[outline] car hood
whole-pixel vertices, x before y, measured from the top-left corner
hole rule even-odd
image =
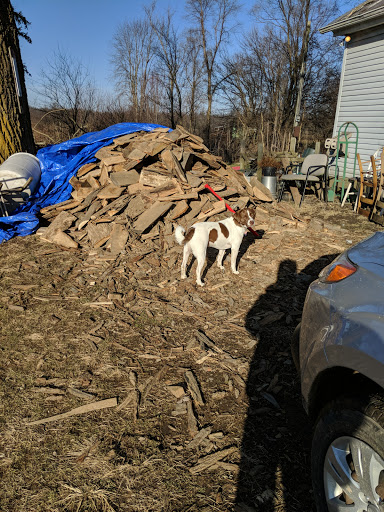
[[[384,232],[377,232],[367,239],[357,244],[346,252],[348,257],[352,263],[378,274],[384,278]]]

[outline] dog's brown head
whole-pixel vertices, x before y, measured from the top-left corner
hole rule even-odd
[[[255,208],[250,207],[248,208],[245,207],[237,211],[233,216],[233,217],[235,224],[239,226],[248,228],[254,226],[255,222],[256,212]]]

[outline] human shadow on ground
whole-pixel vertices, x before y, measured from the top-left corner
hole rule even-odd
[[[319,272],[335,258],[334,254],[324,256],[314,261],[298,273],[296,261],[288,259],[280,263],[276,282],[268,287],[248,312],[246,320],[246,328],[253,335],[257,342],[254,354],[250,366],[246,387],[249,405],[244,427],[241,449],[241,459],[237,490],[236,511],[243,512],[261,511],[288,512],[314,511],[311,487],[310,468],[310,449],[311,427],[302,406],[299,379],[291,357],[290,344],[294,330],[300,319],[308,286],[318,276]]]

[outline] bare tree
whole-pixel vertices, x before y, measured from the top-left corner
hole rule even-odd
[[[126,94],[133,112],[133,120],[137,122],[143,121],[148,114],[149,103],[148,90],[152,72],[151,67],[154,56],[154,45],[153,47],[154,34],[151,25],[148,20],[136,20],[131,22],[122,24],[118,27],[117,31],[113,38],[113,53],[111,61],[113,66],[114,75],[118,88]]]
[[[312,21],[312,30],[309,35],[307,66],[303,96],[303,110],[310,121],[321,115],[320,110],[326,107],[320,100],[321,95],[326,95],[329,101],[330,95],[325,92],[332,82],[333,91],[341,60],[336,42],[318,35],[318,29],[329,17],[334,15],[333,4],[311,0],[268,0],[256,5],[253,11],[258,21],[265,24],[253,29],[243,40],[241,53],[233,56],[225,62],[227,77],[225,90],[227,99],[244,131],[248,128],[257,129],[258,139],[271,151],[285,149],[290,139],[298,95],[299,84],[306,47],[308,21]],[[327,109],[330,118],[335,105],[334,100]],[[324,129],[327,124],[323,118],[322,123]]]
[[[216,74],[219,62],[220,53],[228,39],[232,23],[239,9],[239,5],[237,0],[187,0],[186,5],[186,9],[189,17],[195,24],[194,28],[198,31],[205,70],[206,88],[206,98],[207,102],[206,117],[204,133],[206,140],[209,144],[213,98],[219,86],[220,82],[217,78]]]
[[[187,33],[184,42],[184,47],[183,51],[185,62],[184,70],[185,80],[184,86],[185,94],[184,104],[186,107],[186,112],[190,130],[195,131],[197,127],[197,115],[203,103],[201,99],[202,86],[204,71],[204,67],[200,50],[199,37],[197,30],[190,29]]]
[[[264,37],[272,38],[277,41],[280,49],[279,57],[285,64],[287,75],[286,89],[282,106],[282,122],[284,126],[291,126],[293,122],[293,117],[298,91],[298,83],[300,79],[300,72],[307,48],[307,30],[308,22],[311,22],[311,29],[308,42],[309,57],[308,62],[308,75],[312,72],[317,74],[321,71],[321,67],[327,65],[327,55],[335,46],[325,43],[326,37],[320,43],[318,29],[337,13],[336,1],[332,0],[328,1],[318,0],[259,0],[252,9],[257,20],[265,24],[268,28]]]
[[[53,117],[57,120],[62,129],[62,136],[70,138],[79,135],[88,131],[88,122],[91,114],[95,108],[96,90],[91,79],[88,71],[82,63],[59,49],[54,54],[53,60],[49,61],[41,73],[41,82],[42,88],[41,93],[43,100],[43,106],[50,109]]]
[[[150,7],[146,7],[145,11],[152,30],[155,35],[154,45],[154,49],[156,60],[155,71],[159,84],[161,84],[165,96],[164,101],[161,101],[161,96],[153,97],[151,101],[158,101],[164,111],[168,112],[171,128],[175,128],[177,124],[183,116],[183,110],[182,106],[183,100],[182,91],[184,78],[182,71],[184,66],[183,49],[180,38],[173,22],[173,13],[169,9],[164,17],[155,17],[156,2],[153,2]]]

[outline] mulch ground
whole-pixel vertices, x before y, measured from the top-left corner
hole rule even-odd
[[[351,205],[325,204],[307,196],[299,214],[308,220],[305,229],[276,220],[273,225],[263,227],[259,240],[248,234],[243,243],[239,276],[231,275],[227,256],[224,275],[214,264],[214,254],[210,254],[204,274],[205,288],[196,287],[193,262],[188,280],[180,280],[180,252],[171,265],[153,250],[146,252],[143,245],[132,246],[115,261],[100,261],[78,250],[64,250],[33,235],[1,243],[0,340],[0,509],[11,512],[48,511],[266,511],[291,512],[314,511],[309,470],[311,427],[302,408],[299,382],[290,353],[290,338],[300,318],[306,291],[318,272],[346,248],[382,228],[353,213]],[[115,399],[113,406],[101,408],[107,399]],[[84,413],[84,407],[92,403],[96,410]],[[30,424],[62,414],[53,421]]]

